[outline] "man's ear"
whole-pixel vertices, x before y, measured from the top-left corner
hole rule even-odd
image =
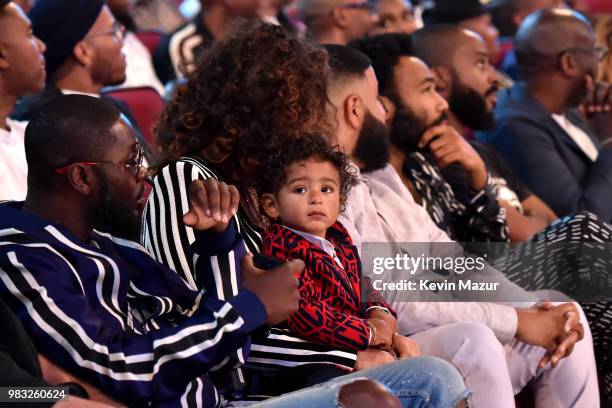
[[[97,185],[98,181],[94,174],[91,167],[84,166],[76,164],[70,167],[66,175],[71,186],[80,193],[84,195],[91,195],[94,191]]]
[[[73,49],[73,55],[76,60],[83,66],[88,69],[92,66],[93,62],[93,55],[95,52],[92,47],[83,41],[78,42]]]
[[[355,129],[360,129],[363,123],[365,112],[364,106],[361,97],[356,94],[349,94],[346,98],[343,105],[343,113],[346,123],[351,127]]]
[[[567,77],[574,77],[581,74],[579,64],[570,52],[563,53],[559,59],[559,68],[563,75]]]
[[[431,70],[433,74],[435,82],[437,92],[446,97],[450,90],[452,86],[452,77],[449,69],[445,67],[437,66],[439,67],[433,67]]]
[[[280,217],[280,215],[275,197],[269,193],[264,193],[261,198],[262,206],[263,210],[268,217],[272,219],[276,219]]]
[[[388,97],[381,95],[379,95],[380,100],[385,110],[385,123],[389,123],[393,118],[395,114],[396,110],[396,107],[394,103]]]
[[[338,27],[344,28],[349,24],[348,19],[348,15],[343,8],[337,7],[333,9],[332,9],[330,13],[331,18],[335,25],[340,26]]]

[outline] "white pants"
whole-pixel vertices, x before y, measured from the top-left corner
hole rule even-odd
[[[420,347],[423,355],[435,356],[447,360],[456,366],[462,375],[467,386],[473,393],[470,399],[470,407],[481,408],[489,407],[504,408],[515,408],[514,396],[527,386],[531,388],[535,399],[536,407],[557,408],[557,407],[596,408],[600,406],[596,368],[591,333],[581,308],[577,305],[581,314],[581,320],[585,328],[584,339],[576,344],[571,355],[560,361],[555,369],[549,364],[542,370],[537,365],[545,352],[543,348],[529,345],[519,341],[503,346],[488,327],[480,323],[464,322],[445,325],[423,331],[410,336]]]

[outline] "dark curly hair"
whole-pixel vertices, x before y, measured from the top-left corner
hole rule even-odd
[[[204,52],[195,69],[188,77],[186,85],[179,88],[162,115],[156,129],[157,141],[163,156],[162,162],[166,163],[187,155],[198,155],[210,163],[216,164],[223,177],[243,188],[250,187],[258,175],[261,162],[270,154],[278,150],[278,144],[296,138],[305,133],[332,134],[333,129],[328,111],[329,103],[326,92],[329,70],[327,53],[306,40],[300,39],[278,26],[260,23],[243,23],[233,29],[233,33]]]
[[[332,147],[326,139],[316,134],[308,134],[296,139],[279,145],[280,149],[269,156],[262,167],[262,173],[255,188],[259,197],[266,193],[276,194],[286,180],[287,174],[291,165],[313,159],[331,163],[339,171],[340,181],[340,198],[342,211],[345,207],[346,199],[355,180],[356,172],[347,155],[339,151],[337,147]]]

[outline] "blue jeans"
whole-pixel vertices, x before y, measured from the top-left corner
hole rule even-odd
[[[418,408],[448,408],[453,407],[468,396],[470,392],[466,387],[459,372],[448,362],[434,357],[423,356],[403,360],[339,377],[321,384],[305,389],[290,393],[255,404],[249,407],[284,408],[312,408],[339,407],[339,398],[340,390],[343,386],[360,379],[368,379],[377,381],[386,387],[390,393],[399,398],[403,407]]]

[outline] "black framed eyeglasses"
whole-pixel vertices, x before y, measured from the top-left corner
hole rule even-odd
[[[144,147],[140,143],[136,143],[132,156],[127,163],[123,164],[106,163],[85,161],[72,163],[62,167],[55,169],[55,172],[62,175],[67,174],[70,168],[77,165],[92,167],[97,166],[116,167],[125,168],[133,178],[138,178],[144,168],[143,166],[144,158]]]

